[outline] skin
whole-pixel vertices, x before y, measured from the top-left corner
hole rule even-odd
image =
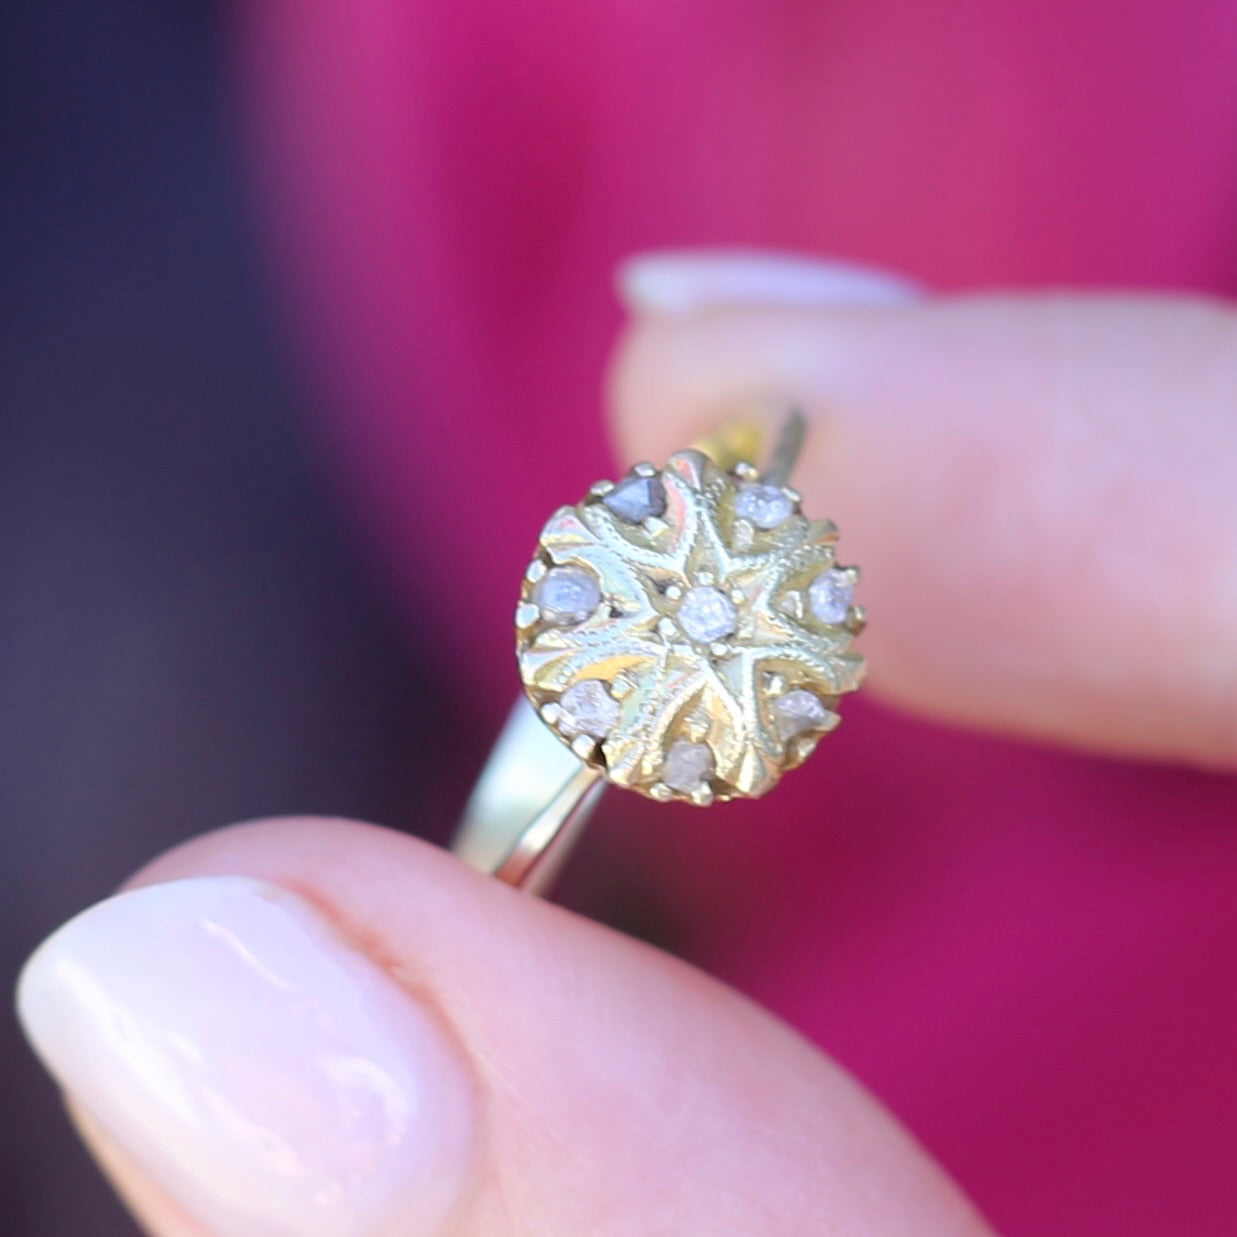
[[[924,715],[1111,754],[1232,769],[1237,758],[1237,465],[1237,315],[1223,304],[1181,299],[1000,297],[827,310],[707,305],[686,314],[638,316],[620,343],[610,381],[619,456],[659,460],[729,413],[770,414],[793,398],[816,423],[795,480],[813,510],[827,510],[844,531],[847,557],[864,565],[864,602],[882,618],[863,638],[874,692]],[[458,1218],[460,1233],[553,1235],[682,1233],[979,1235],[984,1221],[890,1115],[813,1046],[739,996],[678,961],[554,906],[504,888],[421,842],[358,823],[302,819],[241,825],[197,840],[153,862],[134,884],[208,874],[250,874],[302,893],[442,1018],[469,1064],[485,1116],[473,1194]],[[87,1128],[109,1173],[154,1233],[203,1237]]]

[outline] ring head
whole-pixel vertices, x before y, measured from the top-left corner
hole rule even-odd
[[[838,723],[837,701],[863,681],[864,661],[851,647],[865,620],[851,598],[859,572],[835,563],[836,528],[829,521],[806,519],[794,489],[763,483],[749,463],[724,472],[699,451],[673,454],[662,471],[641,463],[618,483],[598,482],[578,505],[559,508],[546,523],[523,581],[516,616],[517,657],[524,689],[547,725],[583,760],[601,770],[610,782],[657,799],[699,803],[764,794]]]

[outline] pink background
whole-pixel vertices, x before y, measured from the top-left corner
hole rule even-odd
[[[708,0],[541,0],[535,5],[382,0],[272,0],[237,12],[241,89],[283,302],[321,396],[321,439],[377,566],[403,604],[410,640],[429,648],[481,733],[494,732],[515,690],[509,631],[514,585],[547,510],[610,472],[598,384],[620,317],[608,289],[615,260],[646,246],[743,244],[799,249],[898,267],[942,290],[993,284],[1150,285],[1233,292],[1237,272],[1237,4],[1126,0],[739,2]],[[783,1014],[859,1075],[911,1126],[1007,1234],[1226,1234],[1236,1217],[1237,843],[1232,782],[1187,771],[1130,767],[930,728],[856,702],[820,756],[771,800],[705,814],[615,801],[589,843],[621,873],[639,872],[647,906],[675,919],[673,938],[691,956]]]

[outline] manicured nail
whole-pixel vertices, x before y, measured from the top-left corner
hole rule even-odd
[[[29,960],[18,987],[19,1016],[36,1051],[73,1101],[140,1172],[208,1233],[272,1237],[371,1237],[440,1232],[461,1198],[470,1175],[474,1107],[471,1086],[458,1052],[434,1017],[305,901],[277,887],[241,877],[203,877],[124,892],[82,913],[51,936]]]
[[[911,280],[895,273],[856,264],[761,251],[668,251],[636,255],[618,268],[617,283],[620,297],[631,312],[652,315],[685,315],[706,309],[733,306],[764,306],[772,308],[820,308],[840,305],[875,306],[900,304],[923,296],[922,289]]]

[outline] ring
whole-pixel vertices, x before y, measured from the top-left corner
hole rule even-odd
[[[760,797],[803,760],[838,722],[838,700],[861,685],[865,661],[850,647],[867,620],[852,598],[859,570],[835,562],[836,526],[829,520],[807,518],[788,479],[805,437],[805,421],[792,412],[763,471],[751,463],[753,427],[728,425],[703,444],[672,454],[662,469],[639,463],[617,482],[598,481],[578,504],[557,509],[544,527],[523,579],[514,621],[517,660],[523,691],[470,800],[452,848],[466,861],[530,892],[542,892],[553,878],[607,783],[659,800],[706,806],[727,799]]]

